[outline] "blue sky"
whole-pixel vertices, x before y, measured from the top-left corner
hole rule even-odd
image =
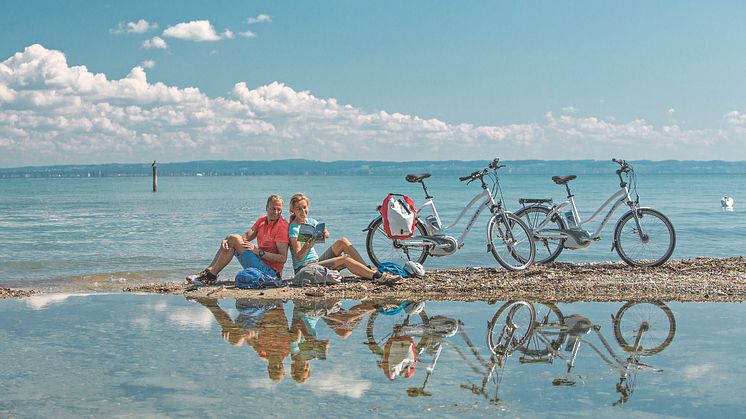
[[[365,2],[331,1],[302,2],[188,1],[171,2],[35,1],[6,0],[0,20],[0,166],[211,159],[259,160],[285,158],[407,160],[481,159],[497,156],[507,159],[604,159],[616,156],[631,159],[746,159],[746,55],[745,2],[573,2],[417,1]]]

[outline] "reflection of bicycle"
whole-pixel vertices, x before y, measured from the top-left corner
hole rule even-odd
[[[470,201],[451,225],[447,227],[443,227],[432,197],[428,192],[423,180],[430,177],[430,173],[406,175],[406,180],[411,183],[420,183],[425,193],[426,202],[418,209],[414,236],[408,239],[391,239],[385,233],[381,215],[374,219],[364,231],[367,231],[366,246],[367,252],[373,264],[377,266],[382,262],[393,262],[402,264],[410,260],[423,263],[428,256],[447,256],[454,253],[463,246],[466,237],[482,211],[486,208],[492,215],[487,224],[487,247],[499,264],[505,268],[514,271],[525,269],[534,262],[535,248],[528,226],[516,216],[505,210],[497,172],[503,166],[498,164],[499,159],[495,159],[484,169],[460,178],[461,181],[480,181],[483,191]],[[469,209],[478,203],[476,210],[458,239],[446,233],[458,223]],[[488,175],[492,180],[492,190],[488,186],[484,179]],[[430,213],[424,219],[419,216],[426,207]],[[498,193],[499,199],[495,200]]]
[[[551,179],[557,184],[566,186],[567,200],[557,205],[552,205],[552,199],[536,199],[522,198],[518,201],[524,207],[515,212],[532,228],[537,250],[536,263],[549,263],[556,259],[565,247],[572,250],[588,247],[592,242],[600,239],[600,233],[618,208],[624,204],[631,208],[617,221],[614,231],[612,246],[617,252],[623,261],[632,266],[647,267],[658,266],[666,262],[673,253],[676,239],[673,225],[667,217],[657,210],[638,206],[639,197],[636,193],[636,175],[631,165],[623,160],[612,159],[621,166],[616,172],[620,180],[620,189],[614,194],[586,220],[581,221],[569,184],[576,176],[555,176]],[[611,206],[598,227],[593,234],[582,228],[610,204]],[[631,199],[630,190],[636,194],[635,200]],[[621,175],[626,174],[628,182]]]
[[[575,386],[575,381],[568,376],[574,366],[582,342],[586,344],[608,365],[619,372],[620,380],[615,387],[621,398],[613,404],[621,404],[627,401],[633,391],[637,372],[642,369],[649,369],[658,372],[662,370],[641,362],[640,357],[654,355],[668,347],[673,339],[676,328],[675,319],[671,310],[662,302],[627,302],[612,318],[614,335],[617,342],[627,354],[626,358],[619,356],[613,349],[601,332],[601,326],[592,323],[588,318],[577,314],[565,317],[554,304],[535,304],[536,320],[533,325],[531,335],[524,345],[519,349],[524,355],[518,360],[522,363],[552,363],[556,357],[567,361],[566,376],[553,379],[553,384],[559,386]],[[603,346],[605,353],[592,342],[582,337],[592,331],[597,335]],[[570,352],[569,356],[560,351],[564,345],[564,351]]]
[[[460,387],[469,390],[475,394],[483,396],[493,404],[500,404],[499,390],[508,357],[523,345],[530,338],[535,316],[533,305],[525,301],[507,302],[499,308],[488,323],[487,336],[487,344],[490,351],[489,362],[483,359],[476,348],[465,335],[465,340],[475,358],[477,359],[479,366],[474,365],[461,353],[462,358],[470,365],[472,369],[483,377],[479,385],[473,383],[461,384]],[[494,384],[494,393],[488,393],[487,386],[490,382]]]

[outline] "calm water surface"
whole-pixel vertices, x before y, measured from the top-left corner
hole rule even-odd
[[[746,364],[742,349],[746,328],[736,321],[744,311],[740,304],[668,304],[580,303],[551,305],[532,304],[541,318],[551,307],[554,319],[564,318],[564,329],[535,329],[522,346],[492,354],[487,335],[505,330],[505,302],[487,303],[427,302],[412,312],[398,302],[330,301],[299,305],[290,301],[262,302],[240,299],[190,301],[173,296],[50,294],[0,302],[0,392],[0,416],[41,416],[52,417],[129,415],[214,416],[362,416],[495,416],[518,417],[574,416],[628,417],[632,416],[731,417],[746,409],[743,399]],[[631,359],[623,344],[645,322],[641,356]],[[576,358],[568,372],[568,364],[574,339],[578,339]],[[519,328],[527,324],[516,309],[511,323]],[[614,333],[617,322],[622,341]],[[544,337],[555,344],[542,344]]]
[[[158,193],[151,193],[150,178],[24,179],[0,181],[0,285],[40,289],[74,283],[74,288],[106,289],[107,285],[156,280],[182,280],[185,275],[204,268],[212,257],[220,240],[229,233],[244,231],[261,215],[268,195],[278,193],[288,198],[294,193],[303,192],[311,198],[311,215],[327,224],[333,239],[346,235],[364,253],[365,228],[375,215],[375,208],[389,192],[403,192],[415,198],[416,206],[423,202],[423,192],[415,185],[406,183],[402,177],[350,176],[204,177],[160,178]],[[746,242],[746,175],[638,175],[641,204],[656,208],[668,215],[677,230],[677,246],[673,258],[686,258],[699,255],[719,257],[742,255]],[[461,184],[453,175],[436,175],[426,182],[444,221],[449,225],[478,190],[478,186]],[[427,259],[426,268],[473,266],[499,266],[487,252],[484,236],[487,218],[484,214],[467,237],[465,246],[453,256]],[[506,201],[511,209],[518,209],[518,197],[552,197],[557,201],[564,199],[564,188],[552,183],[549,175],[506,175],[501,176]],[[619,187],[611,168],[608,175],[583,175],[571,183],[582,216],[587,217]],[[560,261],[595,261],[618,260],[616,253],[610,251],[613,224],[621,215],[621,211],[606,228],[601,240],[587,249],[563,252]],[[722,213],[719,200],[724,194],[735,197],[736,212]],[[238,268],[237,263],[225,271],[230,278]],[[459,234],[465,220],[454,229]]]

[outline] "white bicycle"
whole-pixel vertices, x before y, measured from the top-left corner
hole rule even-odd
[[[542,264],[554,261],[565,248],[574,250],[587,247],[601,238],[601,232],[616,210],[624,204],[630,208],[617,222],[614,231],[612,247],[627,264],[638,267],[652,267],[661,265],[669,259],[675,249],[676,237],[673,225],[665,215],[655,209],[639,206],[639,196],[636,192],[636,178],[634,170],[630,164],[623,160],[612,159],[621,166],[616,172],[620,182],[620,189],[615,193],[587,219],[581,221],[574,199],[568,184],[575,176],[555,176],[551,179],[557,184],[566,186],[567,200],[558,204],[553,204],[552,199],[538,199],[522,198],[518,201],[523,207],[514,213],[532,228],[537,249],[536,263]],[[582,228],[609,206],[609,210],[593,234]],[[631,199],[631,191],[635,193],[635,199]],[[628,182],[621,176],[626,174]]]
[[[411,260],[422,264],[429,255],[439,257],[451,255],[461,248],[467,235],[483,210],[488,209],[492,215],[487,224],[487,249],[502,267],[512,271],[518,271],[528,268],[534,261],[536,250],[530,228],[517,216],[505,210],[497,172],[504,165],[499,165],[499,159],[494,159],[486,168],[458,179],[470,183],[477,180],[481,183],[482,192],[474,197],[450,226],[443,228],[433,200],[424,183],[424,179],[431,177],[429,173],[407,175],[405,179],[411,183],[420,183],[425,193],[425,202],[416,212],[417,218],[413,237],[406,239],[390,239],[384,231],[383,218],[379,216],[371,221],[367,228],[366,249],[372,263],[377,266],[384,262],[403,264]],[[475,211],[458,239],[446,234],[459,222],[469,209],[478,203]],[[493,181],[491,190],[485,181],[485,177]],[[426,208],[430,214],[423,219],[421,215]],[[494,198],[499,194],[499,201]]]

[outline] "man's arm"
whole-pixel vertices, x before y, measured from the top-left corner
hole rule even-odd
[[[251,228],[245,232],[243,236],[243,240],[247,242],[249,242],[253,240],[257,237],[257,231],[256,231],[252,228]]]
[[[284,242],[275,242],[279,253],[273,253],[265,252],[261,258],[272,262],[276,262],[284,264],[287,260],[288,248],[288,243]]]

